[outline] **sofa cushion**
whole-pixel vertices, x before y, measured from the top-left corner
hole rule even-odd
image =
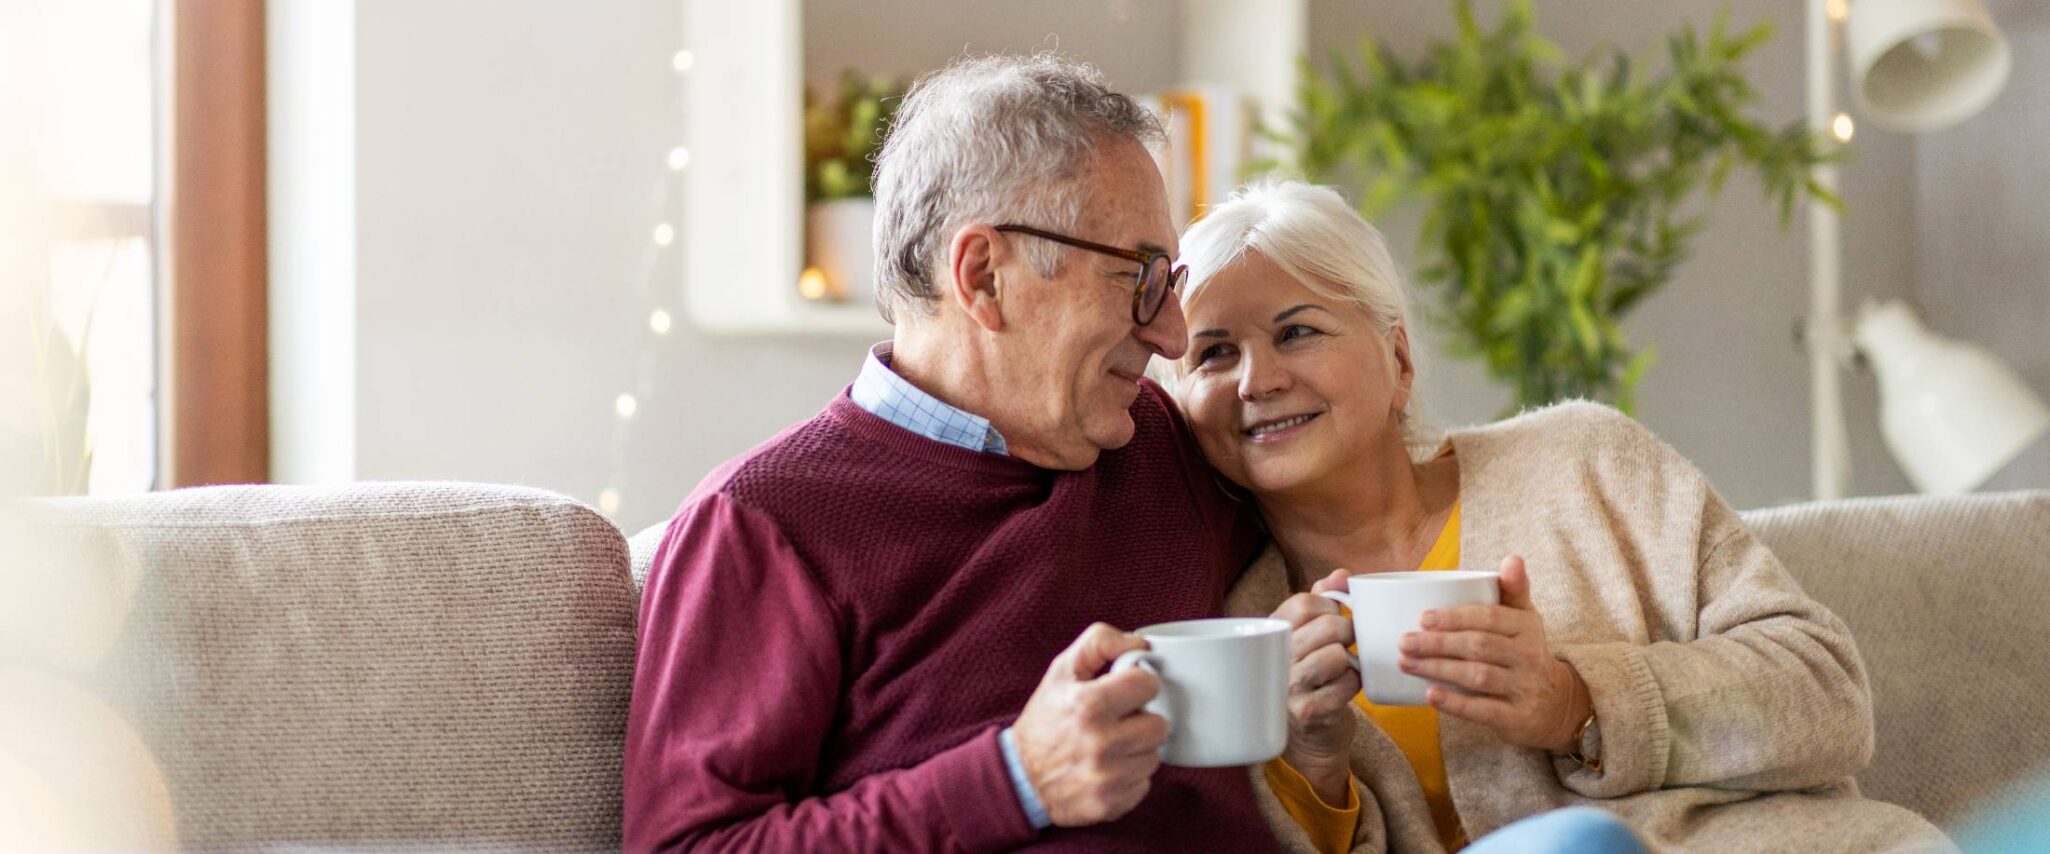
[[[2050,761],[2050,626],[2050,492],[2022,492],[1941,498],[1890,497],[1807,504],[1744,514],[1809,594],[1830,607],[1851,627],[1867,665],[1874,696],[1878,743],[1873,764],[1858,777],[1866,795],[1914,809],[1943,825]]]
[[[606,519],[570,499],[540,491],[498,486],[415,483],[334,487],[215,487],[116,499],[64,499],[38,503],[42,530],[112,560],[114,575],[133,580],[125,620],[87,682],[134,725],[164,771],[182,845],[207,849],[278,845],[572,848],[615,848],[619,842],[621,758],[633,663],[635,604],[623,538]]]
[[[637,593],[643,590],[661,542],[667,531],[669,520],[651,525],[628,538],[628,546],[630,557],[630,570]]]

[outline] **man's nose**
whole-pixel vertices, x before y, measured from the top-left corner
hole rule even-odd
[[[1178,301],[1171,293],[1160,311],[1150,323],[1136,327],[1136,337],[1158,355],[1171,361],[1181,358],[1188,349],[1186,320]]]

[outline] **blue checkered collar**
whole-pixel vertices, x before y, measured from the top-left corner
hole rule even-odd
[[[891,342],[884,341],[871,348],[851,388],[850,397],[859,407],[899,427],[933,440],[970,450],[1009,456],[1006,441],[987,419],[956,408],[917,388],[890,368]]]

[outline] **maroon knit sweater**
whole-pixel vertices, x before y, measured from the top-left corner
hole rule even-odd
[[[1135,439],[1082,472],[1058,472],[925,439],[868,413],[843,393],[822,412],[711,474],[686,501],[666,532],[646,586],[624,767],[624,845],[630,851],[676,847],[761,850],[984,850],[1036,845],[1051,849],[1261,850],[1277,844],[1258,812],[1246,770],[1161,768],[1141,805],[1119,821],[1087,828],[1031,831],[1005,769],[996,733],[1014,720],[1052,660],[1094,620],[1124,628],[1218,614],[1230,583],[1260,544],[1251,512],[1222,494],[1165,393],[1148,381],[1134,407]]]

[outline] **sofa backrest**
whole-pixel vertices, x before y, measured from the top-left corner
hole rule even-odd
[[[1799,504],[1743,514],[1807,591],[1847,622],[1859,644],[1873,686],[1877,735],[1875,758],[1859,780],[1867,795],[1913,809],[1941,824],[1949,824],[1989,798],[2050,769],[2050,491],[1951,497],[1900,496]],[[629,539],[636,585],[643,583],[667,525],[646,527]]]
[[[230,848],[284,845],[598,849],[618,846],[622,740],[630,692],[638,587],[662,534],[658,524],[626,542],[606,519],[566,497],[511,486],[415,483],[336,487],[218,487],[116,499],[68,499],[38,503],[39,526],[99,560],[123,606],[84,682],[134,727],[165,778],[179,842],[190,848]],[[1938,499],[1906,497],[1808,504],[1744,514],[1809,592],[1841,615],[1856,634],[1872,677],[1878,721],[1878,755],[1860,781],[1869,794],[1946,822],[2050,760],[2050,533],[2050,492]]]
[[[2050,772],[2050,492],[2018,492],[1945,498],[1893,497],[1806,504],[1743,514],[1809,594],[1836,612],[1851,627],[1867,666],[1874,695],[1877,741],[1874,761],[1858,780],[1869,797],[1908,807],[1948,826],[1982,801],[2036,773]]]
[[[126,583],[125,619],[85,681],[135,728],[161,768],[182,846],[207,849],[282,846],[598,849],[618,846],[621,758],[633,663],[635,606],[624,539],[605,518],[568,498],[516,487],[416,483],[317,488],[267,486],[190,489],[122,499],[66,499],[38,503],[39,528],[101,558]]]

